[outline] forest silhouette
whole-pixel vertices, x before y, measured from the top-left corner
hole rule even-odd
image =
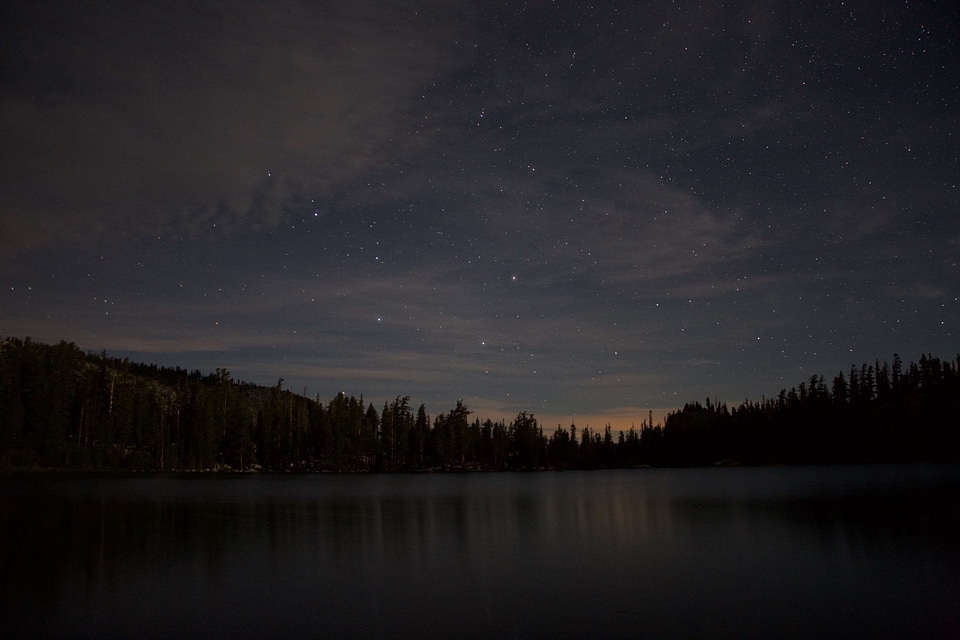
[[[729,406],[715,401],[692,402],[667,415],[663,424],[653,424],[652,414],[637,427],[615,435],[609,425],[602,429],[572,426],[545,430],[532,413],[520,412],[511,422],[479,419],[459,400],[453,409],[430,416],[423,404],[414,409],[408,396],[398,396],[379,410],[370,402],[341,393],[325,403],[285,389],[281,378],[273,388],[234,380],[226,368],[210,373],[139,363],[84,351],[65,340],[51,346],[25,338],[0,339],[0,469],[244,470],[330,472],[579,469],[674,466],[960,461],[960,354],[952,362],[925,355],[906,365],[894,354],[893,361],[855,366],[827,381],[817,374],[774,397]]]

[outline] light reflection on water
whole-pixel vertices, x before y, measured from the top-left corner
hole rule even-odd
[[[762,637],[959,637],[960,617],[960,471],[956,466],[891,467],[856,467],[663,470],[506,474],[335,476],[175,476],[135,477],[48,474],[0,477],[0,550],[2,554],[2,615],[14,637],[195,637],[206,634],[246,637]]]

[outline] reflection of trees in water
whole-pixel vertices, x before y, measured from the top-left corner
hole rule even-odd
[[[630,494],[599,494],[565,481],[570,492],[547,490],[554,477],[544,475],[535,492],[446,492],[439,495],[384,495],[320,496],[314,499],[244,498],[233,500],[181,499],[172,488],[170,495],[124,497],[119,485],[111,490],[111,480],[70,479],[74,483],[103,483],[106,495],[60,495],[57,485],[0,499],[0,537],[4,546],[4,589],[23,601],[56,599],[61,586],[79,581],[78,588],[120,589],[132,574],[148,574],[155,566],[182,567],[184,580],[221,580],[232,563],[250,561],[249,553],[282,564],[297,558],[359,568],[391,561],[426,570],[451,562],[467,566],[494,555],[517,560],[523,555],[548,553],[578,546],[622,551],[644,541],[668,539],[672,520],[669,501]]]
[[[193,568],[182,576],[184,580],[215,577],[223,574],[225,551],[236,537],[237,523],[202,505],[170,501],[142,502],[113,497],[103,498],[25,495],[2,498],[0,533],[6,565],[3,575],[5,592],[24,602],[47,601],[57,597],[64,586],[89,591],[94,587],[110,590],[121,589],[132,574],[150,571],[153,567],[178,565]]]
[[[960,538],[960,488],[954,487],[932,487],[924,490],[879,494],[827,495],[795,500],[779,506],[777,517],[787,519],[791,524],[812,528],[826,541],[840,539],[851,549],[870,547],[876,552],[901,553],[907,548],[928,553],[957,553],[957,542]]]
[[[442,588],[443,598],[454,598],[456,616],[482,608],[490,613],[522,600],[532,584],[559,602],[575,602],[587,589],[649,612],[695,593],[705,599],[722,587],[742,599],[751,598],[753,580],[766,584],[771,599],[799,575],[806,589],[826,578],[816,572],[854,571],[879,561],[903,568],[915,556],[920,567],[933,556],[958,568],[958,484],[948,472],[912,484],[897,474],[924,475],[915,468],[879,468],[869,473],[847,468],[728,469],[403,476],[303,476],[206,479],[131,479],[77,477],[40,483],[0,495],[0,539],[2,543],[4,607],[24,620],[24,611],[81,610],[103,605],[90,599],[130,598],[130,589],[163,590],[202,602],[227,594],[243,603],[245,597],[302,601],[325,598],[327,612],[352,598],[373,598],[381,616],[410,615],[393,609]],[[642,605],[617,591],[628,584],[643,591]],[[855,589],[854,577],[846,577],[834,590]],[[891,483],[870,484],[871,473]],[[708,614],[724,619],[722,606]],[[409,592],[394,593],[398,584]]]

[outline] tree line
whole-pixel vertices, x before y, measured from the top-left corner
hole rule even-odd
[[[829,383],[817,374],[789,390],[781,390],[777,397],[754,402],[748,400],[733,408],[718,402],[691,403],[667,417],[659,460],[664,464],[705,464],[709,461],[734,460],[749,464],[780,462],[790,464],[857,462],[932,461],[960,461],[960,356],[949,362],[924,354],[917,363],[904,364],[899,355],[894,355],[892,363],[875,361],[873,365],[852,366],[846,375],[841,370]]]
[[[559,426],[547,433],[532,414],[521,412],[511,421],[480,420],[459,400],[452,409],[430,416],[422,403],[415,410],[407,395],[377,407],[361,398],[340,393],[326,403],[285,389],[281,378],[273,388],[234,380],[226,368],[210,373],[138,363],[101,354],[84,353],[73,343],[44,344],[27,339],[7,338],[0,342],[0,468],[57,468],[169,470],[370,471],[560,469],[679,465],[960,460],[960,358],[946,362],[924,354],[917,364],[904,365],[900,359],[852,368],[827,383],[817,375],[778,396],[729,408],[724,402],[689,403],[655,426],[651,415],[638,427],[614,435],[609,425],[602,429]]]

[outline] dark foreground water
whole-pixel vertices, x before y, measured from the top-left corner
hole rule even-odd
[[[638,638],[765,637],[960,638],[960,469],[955,466],[659,470],[510,474],[335,476],[172,476],[132,477],[48,474],[0,476],[0,637],[117,638]]]

